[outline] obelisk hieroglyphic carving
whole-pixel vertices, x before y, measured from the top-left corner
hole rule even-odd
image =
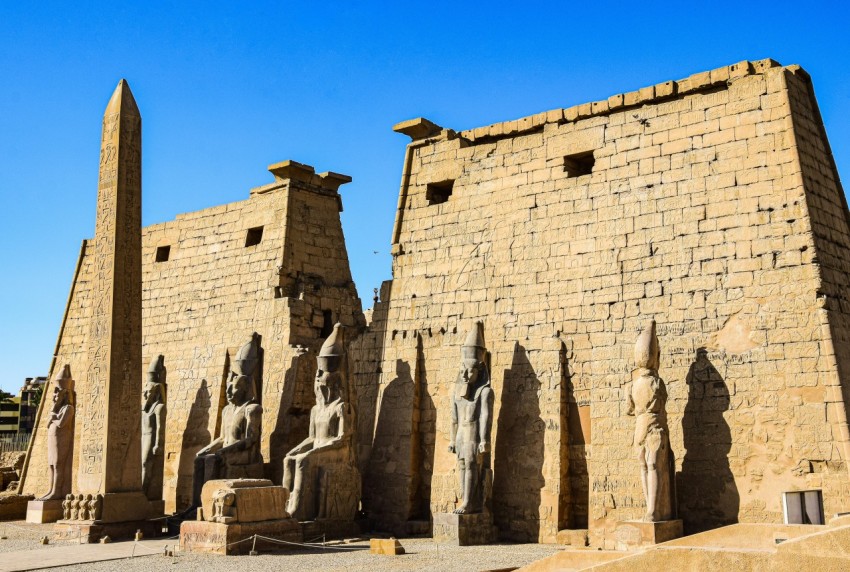
[[[141,117],[127,82],[121,79],[109,102],[103,120],[93,261],[95,269],[91,288],[93,297],[88,341],[89,363],[84,393],[79,396],[80,456],[76,491],[83,493],[111,493],[141,491],[140,413],[142,360],[141,319]]]

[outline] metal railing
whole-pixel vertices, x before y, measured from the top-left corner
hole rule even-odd
[[[25,452],[31,439],[32,433],[13,433],[15,434],[0,435],[0,454],[10,452]]]

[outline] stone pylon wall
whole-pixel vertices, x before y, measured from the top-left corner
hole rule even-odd
[[[396,528],[421,517],[423,498],[434,512],[448,509],[455,500],[455,461],[447,451],[449,419],[448,394],[458,370],[460,343],[475,320],[483,320],[496,399],[493,512],[504,538],[551,541],[558,529],[590,527],[593,542],[604,545],[616,521],[641,517],[645,511],[632,440],[634,420],[626,415],[625,386],[632,380],[634,340],[650,318],[658,320],[672,444],[675,453],[680,513],[689,532],[733,522],[781,522],[781,491],[822,488],[826,514],[849,508],[846,401],[850,374],[848,286],[848,214],[806,73],[765,60],[736,64],[591,103],[459,133],[420,122],[398,126],[415,140],[408,147],[394,238],[393,282],[386,284],[365,343],[372,362],[357,373],[359,387],[375,386],[373,437],[363,499],[379,524]],[[593,153],[592,172],[575,174],[573,161]],[[434,187],[452,190],[445,203],[434,199]]]
[[[151,358],[163,353],[167,372],[167,426],[165,448],[164,496],[167,511],[184,508],[191,500],[192,461],[196,452],[216,437],[225,400],[224,382],[231,358],[256,330],[262,337],[263,353],[261,391],[264,410],[262,448],[268,476],[280,481],[283,455],[307,435],[309,411],[314,402],[315,353],[321,344],[327,321],[344,323],[354,338],[365,323],[351,276],[339,216],[341,204],[333,174],[315,175],[310,167],[288,162],[270,168],[277,178],[276,182],[253,190],[250,199],[178,216],[176,220],[143,228],[143,368],[138,377],[140,385]],[[79,380],[87,365],[88,322],[91,312],[92,249],[89,245],[82,257],[60,337],[55,364],[70,363],[72,374]],[[48,489],[46,470],[46,413],[40,414],[22,491],[41,495]],[[263,228],[260,243],[246,247],[248,230]],[[170,246],[168,261],[157,262],[157,249]],[[81,453],[74,451],[74,476]]]

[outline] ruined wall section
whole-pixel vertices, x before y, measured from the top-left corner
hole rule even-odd
[[[185,508],[191,500],[192,466],[195,453],[217,435],[225,401],[224,382],[233,357],[255,330],[262,336],[263,357],[260,388],[264,410],[262,450],[269,477],[279,480],[282,473],[281,461],[290,442],[306,438],[309,409],[314,403],[312,380],[315,373],[315,353],[321,344],[324,310],[350,328],[355,335],[362,328],[363,316],[350,276],[339,217],[341,203],[335,187],[324,190],[321,178],[295,183],[276,174],[276,182],[253,190],[250,199],[177,216],[176,220],[143,228],[143,369],[158,353],[166,356],[168,409],[165,451],[164,495],[167,511]],[[56,363],[71,363],[72,373],[85,371],[87,348],[86,331],[90,310],[92,259],[90,247],[77,278]],[[317,282],[301,294],[281,290],[281,276],[308,265]],[[36,436],[30,468],[46,466],[46,415]],[[47,479],[34,469],[24,484],[27,491],[44,488]],[[284,245],[293,237],[298,246],[284,263]]]
[[[586,508],[593,541],[604,545],[616,521],[641,517],[645,509],[631,443],[634,420],[626,416],[625,390],[632,377],[634,339],[650,317],[658,320],[673,450],[676,454],[681,514],[690,532],[738,520],[780,522],[782,491],[822,486],[827,512],[850,503],[846,488],[799,468],[830,453],[842,420],[826,418],[826,393],[836,374],[821,358],[828,337],[814,308],[821,281],[804,193],[799,184],[797,149],[783,67],[766,60],[740,63],[591,103],[457,134],[448,130],[412,142],[408,184],[402,187],[391,299],[387,301],[386,340],[423,331],[444,332],[439,351],[424,351],[424,362],[437,411],[431,509],[441,511],[454,505],[454,461],[448,453],[448,391],[456,373],[461,335],[476,320],[483,320],[496,396],[494,514],[503,536],[519,540],[553,540],[556,529],[582,520],[558,511]],[[380,367],[378,417],[398,359],[412,364],[410,341],[402,348],[386,343]],[[411,465],[410,438],[382,434],[385,461]],[[388,507],[406,505],[416,479],[411,474],[408,487],[390,491],[378,519],[405,518]],[[412,418],[414,398],[403,398],[394,408],[399,419]],[[581,429],[588,442],[575,441],[562,424]],[[590,174],[575,168],[592,153]]]

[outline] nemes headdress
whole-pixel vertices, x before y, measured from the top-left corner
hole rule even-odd
[[[652,370],[657,370],[659,366],[659,360],[660,352],[658,339],[656,333],[656,323],[654,319],[650,323],[639,336],[636,342],[634,352],[636,367]]]

